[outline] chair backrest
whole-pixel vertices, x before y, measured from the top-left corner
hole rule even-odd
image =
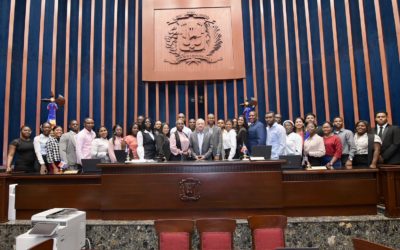
[[[274,249],[285,246],[284,234],[284,230],[286,226],[287,222],[286,216],[280,215],[261,215],[259,216],[252,216],[248,218],[249,225],[252,231],[252,243],[253,249],[259,250],[266,249]]]
[[[354,250],[395,250],[392,248],[390,248],[376,243],[370,242],[366,240],[357,238],[354,238],[352,239]]]
[[[206,250],[216,249],[223,250],[229,250],[233,249],[233,237],[232,235],[236,228],[236,221],[232,219],[200,219],[196,221],[196,226],[200,234],[200,243],[201,249]]]
[[[158,234],[159,238],[159,250],[187,250],[191,249],[191,235],[194,230],[194,220],[183,220],[177,219],[175,220],[155,220],[155,228]]]

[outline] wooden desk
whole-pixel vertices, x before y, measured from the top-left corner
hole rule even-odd
[[[400,217],[400,165],[380,165],[380,169],[383,193],[385,205],[385,216],[390,217]]]
[[[32,214],[54,207],[73,207],[86,211],[88,219],[106,219],[110,220],[143,219],[221,217],[246,218],[251,215],[270,214],[285,214],[291,216],[352,215],[376,214],[377,194],[377,169],[314,171],[281,171],[282,161],[265,161],[257,162],[239,161],[229,162],[222,162],[179,162],[144,164],[113,164],[99,165],[103,172],[97,175],[5,175],[1,180],[8,183],[18,183],[16,190],[16,199],[17,219],[29,219]],[[8,191],[8,187],[6,192],[2,192],[2,200]],[[0,211],[3,217],[8,212]]]

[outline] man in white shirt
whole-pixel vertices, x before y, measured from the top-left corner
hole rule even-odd
[[[93,131],[94,123],[93,119],[87,117],[84,121],[84,128],[77,134],[76,143],[76,150],[77,164],[82,164],[81,160],[84,159],[91,159],[91,148],[92,142],[95,138],[97,134]]]
[[[298,134],[294,132],[294,124],[291,120],[287,120],[283,122],[283,125],[286,131],[287,136],[286,137],[286,143],[285,154],[288,155],[302,155],[302,148],[303,144],[302,137]]]
[[[46,122],[45,122],[41,125],[40,130],[41,128],[41,134],[35,137],[33,143],[36,156],[40,165],[40,173],[42,174],[46,174],[48,170],[47,169],[48,165],[47,160],[47,149],[46,144],[50,137],[51,127],[50,123]]]
[[[279,159],[279,156],[285,154],[286,142],[286,132],[283,126],[277,123],[275,119],[275,113],[272,111],[270,111],[265,114],[265,120],[267,124],[266,131],[267,136],[266,141],[266,145],[268,145],[272,146],[271,157],[271,159]]]

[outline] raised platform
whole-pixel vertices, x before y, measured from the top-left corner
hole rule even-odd
[[[321,250],[330,249],[353,249],[351,239],[355,237],[361,238],[395,248],[400,250],[400,219],[390,219],[380,214],[373,216],[324,217],[306,217],[288,218],[288,225],[285,231],[286,247],[305,247],[318,246]],[[90,241],[92,249],[116,249],[120,250],[127,249],[158,249],[157,236],[153,225],[153,221],[113,221],[89,220],[87,224],[87,229],[86,234]],[[30,227],[30,221],[17,221],[0,224],[0,249],[12,249],[15,244],[15,237],[27,231]],[[251,234],[246,220],[237,220],[237,226],[234,236],[234,247],[238,250],[251,250]],[[198,235],[197,233],[192,237],[193,249],[198,249]]]
[[[246,161],[222,162],[179,162],[140,164],[114,164],[100,165],[103,174],[89,175],[0,175],[0,191],[2,202],[0,209],[0,221],[5,221],[8,197],[8,184],[17,183],[16,198],[17,219],[30,219],[32,214],[55,207],[73,207],[86,211],[89,219],[122,220],[142,220],[164,218],[186,218],[219,217],[246,218],[251,215],[264,214],[282,214],[290,216],[329,216],[352,215],[373,215],[377,213],[378,191],[378,169],[307,171],[281,171],[282,161],[262,161],[258,162]]]

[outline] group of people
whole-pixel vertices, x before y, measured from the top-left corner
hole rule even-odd
[[[286,120],[282,123],[281,115],[270,111],[265,114],[265,124],[259,121],[255,111],[250,111],[248,122],[243,114],[236,119],[216,120],[214,114],[208,114],[206,119],[190,119],[187,127],[185,123],[185,114],[179,112],[174,127],[170,128],[169,124],[157,120],[154,124],[151,118],[140,116],[130,127],[124,137],[122,125],[114,125],[110,139],[107,127],[101,126],[94,133],[94,121],[91,117],[84,120],[84,128],[80,131],[78,121],[72,120],[69,124],[69,132],[63,134],[63,128],[59,126],[52,127],[50,123],[46,122],[41,125],[41,133],[31,141],[31,129],[28,125],[21,128],[20,138],[13,140],[9,146],[7,165],[7,172],[13,171],[11,166],[15,155],[14,171],[49,173],[61,173],[64,167],[76,168],[82,164],[82,159],[99,159],[105,163],[112,163],[117,161],[114,150],[125,150],[129,159],[150,159],[162,161],[208,160],[229,160],[241,158],[245,155],[251,154],[252,147],[258,145],[267,145],[272,147],[271,154],[271,159],[278,159],[283,155],[297,155],[303,157],[303,164],[309,166],[317,166],[324,165],[330,169],[343,167],[350,168],[359,166],[375,168],[378,163],[395,164],[400,164],[400,128],[388,124],[386,112],[377,112],[375,119],[378,126],[372,131],[367,121],[361,120],[355,124],[355,134],[351,131],[344,128],[343,118],[335,117],[332,123],[327,121],[317,127],[315,114],[310,113],[306,115],[305,119],[298,117],[294,121]]]
[[[249,117],[250,123],[248,144],[250,148],[254,145],[268,145],[272,146],[271,159],[278,159],[283,155],[297,155],[302,156],[304,166],[325,166],[329,169],[342,168],[365,167],[376,168],[377,164],[400,164],[400,127],[389,125],[387,112],[376,112],[375,120],[377,125],[373,130],[367,121],[363,120],[356,122],[354,132],[344,128],[344,122],[342,117],[335,117],[332,122],[326,121],[319,126],[317,124],[316,115],[312,113],[308,113],[305,118],[297,117],[294,121],[286,120],[282,122],[281,115],[270,112],[265,113],[265,120],[266,128],[264,128],[264,124],[257,120],[257,116],[255,112],[250,113]]]

